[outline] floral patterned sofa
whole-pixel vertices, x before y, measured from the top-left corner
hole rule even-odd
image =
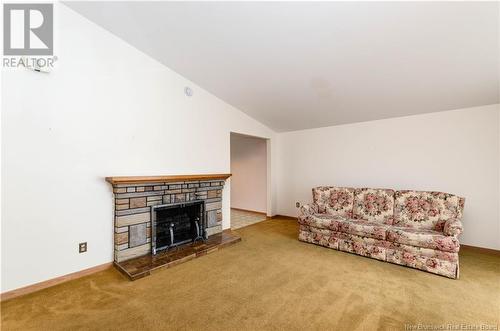
[[[459,243],[457,237],[462,231],[461,220],[465,199],[451,194],[436,192],[363,188],[359,189],[340,187],[318,187],[313,189],[313,203],[301,206],[299,213],[299,240],[347,252],[427,271],[451,278],[459,278],[459,261],[458,257]]]

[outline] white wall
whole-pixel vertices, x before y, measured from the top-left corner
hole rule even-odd
[[[231,207],[261,212],[267,212],[267,161],[266,140],[264,139],[235,134],[231,134]]]
[[[54,70],[48,75],[20,69],[2,72],[2,241],[1,246],[2,268],[2,292],[112,261],[113,257],[113,217],[111,188],[104,180],[104,176],[218,173],[230,173],[230,132],[237,132],[271,139],[272,146],[275,134],[266,127],[87,20],[61,4],[55,4],[55,54],[59,59]],[[230,181],[224,190],[223,227],[229,228]],[[88,253],[78,254],[77,243],[88,241]],[[194,97],[188,98],[182,93],[185,85],[193,87]]]
[[[320,185],[334,185],[360,187],[382,187],[398,189],[435,190],[457,194],[466,197],[464,220],[464,233],[461,238],[461,243],[500,250],[499,183],[499,138],[499,105],[481,107],[345,125],[284,133],[278,136],[278,214],[296,215],[295,201],[307,202],[312,200],[310,188]]]

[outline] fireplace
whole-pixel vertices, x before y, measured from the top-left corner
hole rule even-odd
[[[198,221],[201,226],[196,226],[196,218],[191,224],[192,212],[188,212],[190,233],[193,237],[197,228],[200,234],[209,240],[213,236],[222,232],[222,223],[223,215],[222,211],[223,189],[226,180],[231,174],[206,174],[200,175],[146,176],[118,177],[106,177],[106,181],[112,184],[114,199],[114,261],[118,263],[144,256],[158,257],[153,254],[161,248],[166,248],[178,246],[180,241],[191,239],[191,237],[183,239],[174,233],[172,244],[169,228],[167,233],[163,232],[164,243],[153,240],[153,220],[157,219],[158,214],[156,210],[165,210],[180,206],[189,207],[193,204],[201,204],[195,208],[195,214],[198,214],[198,207],[201,214]],[[161,219],[172,211],[164,211],[159,214]],[[172,230],[176,229],[175,222]]]
[[[114,265],[130,279],[135,280],[148,275],[154,270],[175,265],[216,251],[242,239],[230,231],[223,231],[222,227],[223,215],[222,211],[223,189],[226,181],[231,174],[201,174],[197,175],[134,176],[105,177],[112,186],[114,201]]]
[[[184,244],[207,239],[205,213],[205,201],[193,201],[191,202],[175,203],[152,206],[152,252],[154,256],[158,252]]]

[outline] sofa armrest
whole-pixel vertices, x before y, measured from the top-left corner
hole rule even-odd
[[[301,206],[299,209],[299,217],[303,216],[303,217],[317,213],[318,213],[319,209],[319,206],[315,203],[309,203],[311,204],[306,204]]]
[[[455,218],[454,218],[447,220],[444,225],[443,231],[445,235],[450,236],[456,236],[462,233],[463,232],[463,228],[462,224],[460,220]]]

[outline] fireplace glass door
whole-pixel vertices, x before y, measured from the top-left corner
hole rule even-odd
[[[191,202],[158,206],[153,209],[154,218],[153,223],[153,244],[152,242],[153,255],[159,251],[197,240],[205,238],[204,201]]]

